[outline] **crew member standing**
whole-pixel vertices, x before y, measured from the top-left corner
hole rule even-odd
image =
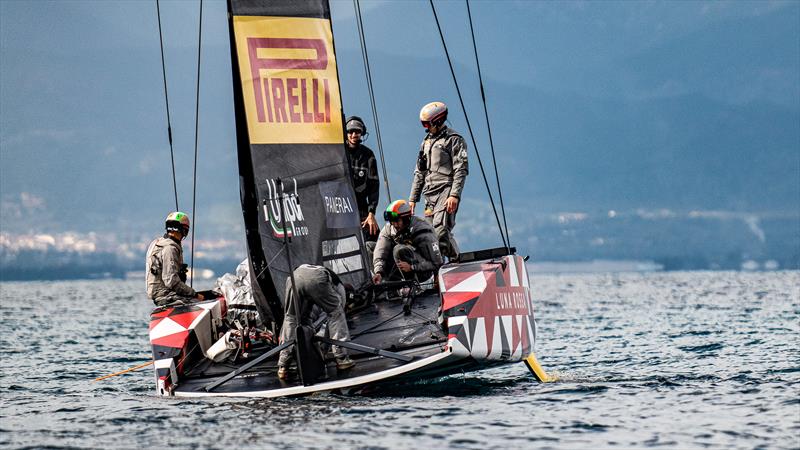
[[[375,217],[375,213],[378,205],[380,187],[376,159],[372,150],[363,144],[362,140],[367,134],[366,126],[361,118],[357,116],[351,116],[346,120],[347,143],[347,154],[351,169],[352,183],[355,193],[361,221],[361,226],[364,231],[365,241],[376,241],[380,230]]]
[[[147,296],[158,306],[162,306],[176,302],[188,302],[195,299],[200,300],[204,299],[203,295],[198,293],[191,287],[186,284],[186,267],[183,263],[183,252],[181,243],[186,237],[190,230],[190,222],[188,216],[182,212],[172,212],[166,217],[165,224],[166,232],[163,236],[152,241],[148,247],[146,261],[146,288]]]
[[[349,116],[345,122],[345,129],[347,133],[347,159],[350,164],[350,174],[352,178],[361,225],[367,250],[367,260],[371,265],[373,254],[380,229],[378,222],[375,218],[375,212],[378,207],[378,199],[380,195],[380,182],[378,178],[378,164],[371,149],[361,142],[367,134],[367,127],[359,116]]]
[[[438,238],[442,255],[455,259],[460,251],[453,235],[453,230],[461,196],[468,170],[467,146],[463,138],[456,132],[445,125],[448,113],[447,106],[441,102],[432,102],[424,106],[420,112],[420,120],[427,133],[421,145],[414,174],[409,202],[413,214],[416,203],[420,200],[421,193],[425,198],[425,216],[432,224]]]

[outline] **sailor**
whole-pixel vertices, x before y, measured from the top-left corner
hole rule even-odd
[[[439,248],[439,242],[433,227],[425,220],[414,216],[409,203],[404,200],[397,200],[390,204],[384,212],[384,218],[387,223],[381,231],[376,245],[373,262],[374,270],[373,282],[379,284],[384,278],[391,279],[404,279],[415,278],[419,281],[425,281],[432,277],[442,264],[442,258]]]
[[[433,102],[425,105],[420,112],[420,120],[427,133],[421,145],[414,174],[409,200],[412,214],[421,194],[425,196],[425,217],[432,223],[439,241],[442,254],[455,259],[460,251],[453,235],[456,215],[468,170],[467,146],[463,138],[456,132],[445,125],[448,113],[447,106],[441,102]]]
[[[295,269],[293,276],[297,286],[296,290],[299,300],[301,315],[300,322],[305,325],[310,324],[314,304],[327,314],[327,328],[332,340],[349,341],[349,331],[344,310],[346,299],[346,294],[344,286],[339,278],[333,271],[322,266],[304,264]],[[285,294],[285,314],[280,336],[280,343],[295,339],[296,335],[297,320],[294,303],[294,290],[292,286],[292,276],[287,278]],[[348,356],[346,349],[333,345],[332,351],[336,359],[337,369],[342,370],[352,368],[355,364]],[[280,352],[278,364],[278,377],[282,379],[288,378],[288,365],[292,357],[291,345]]]
[[[346,119],[345,127],[347,135],[347,156],[351,169],[352,182],[360,215],[361,224],[371,262],[374,243],[378,239],[379,227],[375,217],[375,213],[378,205],[380,189],[376,159],[372,150],[361,142],[367,134],[367,127],[359,116],[352,116]]]
[[[191,287],[185,284],[186,279],[187,267],[183,262],[182,240],[186,238],[190,230],[190,222],[187,214],[180,212],[171,212],[165,220],[166,233],[162,237],[154,239],[148,246],[146,261],[146,289],[147,295],[158,307],[177,302],[189,302],[195,299],[200,300],[204,299],[203,295],[198,293]]]

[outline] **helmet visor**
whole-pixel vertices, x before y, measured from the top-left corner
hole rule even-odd
[[[400,220],[400,215],[392,211],[384,211],[383,216],[385,221],[388,222],[394,222]]]

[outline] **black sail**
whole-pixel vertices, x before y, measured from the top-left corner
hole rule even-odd
[[[288,247],[294,268],[304,263],[325,265],[338,274],[344,282],[359,286],[368,276],[366,261],[357,208],[345,156],[342,106],[333,41],[328,0],[284,1],[228,0],[241,198],[254,293],[260,312],[280,324],[282,320],[282,301],[287,277],[290,273],[286,252]]]

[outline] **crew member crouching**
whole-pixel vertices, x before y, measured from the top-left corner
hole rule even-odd
[[[407,279],[416,277],[417,281],[424,281],[435,275],[436,271],[443,263],[439,247],[439,241],[432,225],[423,219],[413,216],[410,205],[404,200],[397,200],[389,205],[384,212],[384,218],[387,223],[381,231],[375,248],[373,264],[375,273],[373,279],[374,283],[379,284],[384,278],[395,279]]]
[[[330,270],[321,266],[304,264],[295,269],[293,276],[297,285],[296,291],[299,298],[300,314],[300,323],[304,325],[311,325],[312,308],[315,304],[327,314],[327,326],[331,339],[339,341],[349,341],[349,331],[344,310],[346,299],[346,292],[344,286],[338,276]],[[287,278],[285,297],[285,314],[280,336],[280,343],[296,339],[297,318],[294,303],[294,295],[295,289],[292,288],[292,277]],[[344,370],[352,367],[356,364],[348,357],[347,350],[333,344],[332,351],[336,359],[337,369]],[[282,379],[288,378],[288,365],[292,357],[292,346],[281,351],[278,363],[278,377]]]

